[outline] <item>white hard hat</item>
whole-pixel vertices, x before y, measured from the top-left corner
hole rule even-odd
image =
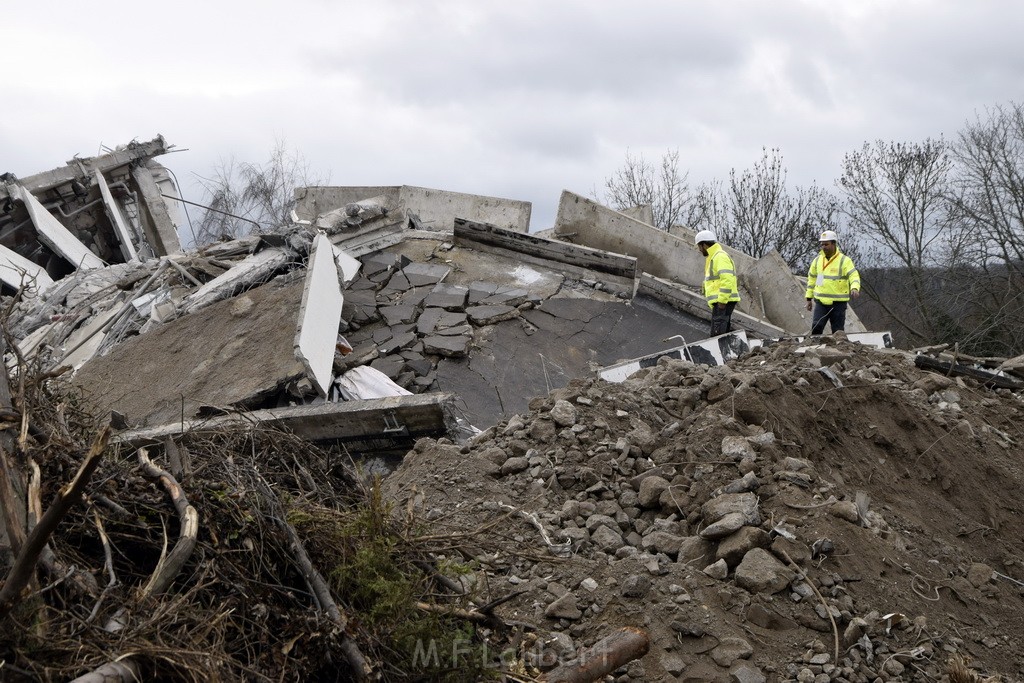
[[[819,242],[827,242],[831,241],[834,242],[838,242],[838,238],[836,232],[830,230],[826,230],[821,233],[819,240]]]
[[[695,237],[695,246],[703,242],[717,242],[717,238],[714,232],[710,230],[702,230],[697,233]]]

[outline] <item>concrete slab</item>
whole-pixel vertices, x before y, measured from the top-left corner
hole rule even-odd
[[[150,425],[190,419],[201,405],[232,406],[255,406],[267,397],[277,394],[285,384],[306,376],[305,368],[295,356],[294,345],[304,281],[285,284],[269,283],[232,299],[215,303],[197,312],[163,324],[142,335],[129,338],[112,348],[107,355],[94,358],[84,364],[72,381],[82,390],[89,404],[100,413],[116,410],[125,415],[131,424]]]
[[[450,310],[454,309],[458,310],[464,308],[466,304],[468,292],[468,288],[460,285],[443,283],[439,283],[433,287],[430,293],[424,300],[424,306],[434,306]]]
[[[418,287],[425,286],[432,286],[444,280],[451,271],[450,267],[436,264],[420,263],[413,263],[409,264],[403,268],[403,273],[411,284]]]
[[[137,259],[138,257],[131,231],[118,203],[116,202],[102,173],[95,169],[93,176],[100,191],[107,214],[110,219],[118,238],[120,251],[126,262]]]
[[[40,203],[33,194],[20,185],[14,185],[11,193],[23,202],[35,227],[40,241],[77,269],[103,268],[106,264],[94,254]]]
[[[417,309],[413,306],[409,305],[398,305],[396,306],[384,306],[379,308],[380,313],[384,318],[386,324],[391,325],[395,325],[405,323],[412,323],[416,320],[418,313]]]
[[[332,375],[334,358],[343,304],[343,299],[334,249],[328,238],[321,233],[314,240],[309,257],[294,349],[297,358],[302,362],[320,395],[326,397],[333,379]]]
[[[519,311],[515,307],[502,305],[484,305],[469,307],[466,312],[469,318],[474,325],[491,325],[502,321],[509,320],[519,315]]]
[[[30,291],[42,292],[52,285],[53,281],[42,267],[27,259],[7,247],[0,245],[0,281],[13,289],[17,290],[23,287]]]
[[[601,366],[678,345],[678,341],[667,343],[660,341],[676,333],[695,339],[706,336],[706,324],[657,301],[640,294],[631,302],[585,299],[555,299],[543,302],[540,308],[522,312],[525,325],[513,322],[494,325],[485,337],[477,337],[474,342],[481,348],[467,359],[442,359],[437,366],[438,385],[454,390],[461,399],[460,406],[469,421],[479,428],[484,428],[512,415],[527,412],[529,399],[565,385],[571,378],[587,376]]]
[[[464,357],[468,354],[471,337],[467,335],[456,335],[452,336],[434,335],[423,338],[424,352],[450,358],[459,357]]]

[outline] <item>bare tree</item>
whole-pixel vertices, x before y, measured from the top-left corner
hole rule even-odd
[[[661,159],[660,165],[656,167],[646,160],[643,155],[635,156],[627,151],[624,165],[605,181],[606,200],[613,208],[622,209],[646,205],[652,206],[653,224],[660,229],[666,230],[673,225],[690,225],[693,218],[694,201],[688,186],[688,173],[679,171],[679,150],[667,150]]]
[[[694,227],[713,229],[722,241],[754,257],[760,257],[775,249],[794,270],[804,270],[817,249],[817,236],[823,229],[837,230],[839,217],[837,200],[830,192],[814,185],[809,188],[788,189],[781,155],[777,149],[764,149],[762,157],[752,168],[741,171],[731,170],[728,186],[714,182],[700,187],[696,193],[694,214],[700,217]]]
[[[311,177],[308,163],[300,153],[289,149],[283,140],[276,140],[268,161],[262,164],[238,162],[233,158],[220,164],[209,178],[199,178],[205,192],[204,203],[207,209],[198,222],[197,241],[201,244],[238,237],[247,233],[273,229],[289,222],[291,210],[295,207],[295,189],[307,185],[323,184],[323,179]]]
[[[839,184],[845,194],[844,211],[849,229],[867,243],[864,266],[888,269],[900,286],[894,291],[880,291],[869,278],[865,278],[865,291],[881,305],[889,308],[891,316],[908,333],[928,344],[951,332],[944,313],[954,302],[939,303],[942,296],[951,292],[938,281],[952,268],[962,224],[950,199],[954,166],[947,143],[943,140],[926,139],[922,142],[885,142],[865,143],[862,149],[844,156]],[[893,296],[899,297],[900,315],[892,310]]]

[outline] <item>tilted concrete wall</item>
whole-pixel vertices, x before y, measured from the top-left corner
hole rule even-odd
[[[417,217],[420,228],[433,231],[451,232],[454,227],[454,219],[459,218],[493,225],[520,233],[528,233],[532,208],[530,202],[410,186],[348,186],[344,187],[309,187],[296,189],[296,212],[300,219],[311,220],[318,215],[344,206],[349,203],[377,196],[387,197],[388,204],[403,207],[407,215]]]

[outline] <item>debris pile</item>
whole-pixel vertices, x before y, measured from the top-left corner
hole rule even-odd
[[[918,370],[908,354],[828,339],[823,343],[781,343],[756,350],[730,366],[709,368],[667,358],[620,384],[581,379],[530,403],[530,413],[501,422],[463,445],[423,439],[383,487],[398,509],[416,509],[438,533],[503,520],[493,533],[505,542],[500,553],[462,546],[446,557],[480,567],[470,578],[481,604],[511,595],[496,612],[510,623],[527,622],[538,629],[532,664],[541,667],[562,661],[621,626],[639,626],[650,633],[650,653],[619,671],[616,680],[946,681],[951,661],[970,664],[976,674],[1021,680],[1024,594],[1020,487],[1024,480],[1020,451],[1024,406],[1018,393]]]

